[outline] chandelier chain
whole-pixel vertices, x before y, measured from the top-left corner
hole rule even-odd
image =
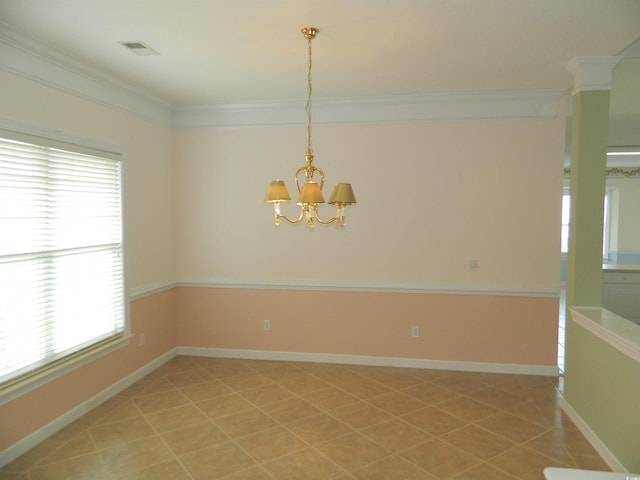
[[[307,150],[307,155],[313,155],[312,142],[312,125],[311,127],[312,119],[312,37],[308,37],[308,73],[307,77],[308,91],[308,95],[306,105],[307,121],[308,119],[307,128],[308,139]]]

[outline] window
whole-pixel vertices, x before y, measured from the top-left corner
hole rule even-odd
[[[568,252],[569,240],[570,209],[571,199],[570,194],[566,188],[562,196],[561,234],[561,252],[565,254]],[[607,261],[609,257],[610,234],[611,228],[611,204],[612,198],[611,191],[607,189],[604,199],[604,213],[603,236],[603,260]]]
[[[611,190],[607,189],[605,194],[604,201],[604,215],[603,238],[603,261],[608,262],[610,258],[610,250],[611,228],[611,210],[612,194]]]
[[[565,188],[562,199],[562,213],[561,217],[562,221],[561,228],[561,253],[568,253],[569,239],[570,210],[570,205],[571,199],[570,195]]]
[[[102,152],[41,138],[0,130],[0,386],[9,384],[110,340],[123,336],[125,328],[122,240],[121,162],[118,154]]]

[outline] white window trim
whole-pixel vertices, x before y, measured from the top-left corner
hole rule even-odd
[[[10,402],[79,368],[95,361],[113,352],[129,345],[132,337],[130,315],[130,296],[128,286],[126,227],[127,223],[126,210],[127,199],[126,195],[127,171],[126,152],[123,148],[55,130],[35,126],[12,120],[8,120],[0,117],[0,130],[4,130],[11,135],[38,137],[50,142],[71,145],[81,150],[84,148],[94,152],[102,152],[110,156],[117,155],[122,163],[122,211],[121,215],[123,232],[122,240],[124,304],[124,330],[122,335],[98,343],[33,372],[33,374],[24,376],[8,382],[0,388],[0,406]]]
[[[124,335],[93,346],[36,371],[31,375],[23,377],[12,383],[10,382],[1,389],[0,393],[0,406],[10,402],[29,392],[34,390],[96,360],[130,344],[131,337],[134,336],[129,333],[125,333]]]

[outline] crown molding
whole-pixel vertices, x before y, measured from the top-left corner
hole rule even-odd
[[[0,22],[0,69],[97,103],[125,111],[154,123],[178,129],[209,128],[231,128],[305,125],[307,121],[303,99],[287,99],[250,103],[198,105],[171,105],[96,69],[92,68],[56,51]],[[315,125],[388,124],[440,121],[535,119],[556,117],[565,91],[555,90],[528,91],[482,92],[420,95],[394,95],[374,97],[328,98],[314,99],[314,121]]]
[[[127,112],[157,124],[170,127],[172,123],[172,110],[169,104],[149,95],[99,71],[55,51],[39,42],[20,33],[0,21],[0,69],[26,78],[99,104]]]
[[[571,60],[567,65],[567,70],[574,76],[573,95],[583,91],[612,90],[612,81],[613,69],[620,61],[623,58],[619,56],[595,56],[593,57],[577,57]]]
[[[374,97],[355,97],[339,99],[314,98],[314,125],[356,125],[402,123],[417,123],[437,121],[528,119],[553,118],[557,116],[559,103],[565,92],[558,90],[485,92],[416,95],[397,95]],[[231,104],[177,106],[174,111],[174,127],[178,129],[275,126],[299,126],[307,124],[303,100],[281,100],[280,101]]]

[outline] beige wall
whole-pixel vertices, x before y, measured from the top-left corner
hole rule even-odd
[[[207,348],[353,355],[553,367],[556,363],[559,271],[560,264],[559,237],[564,121],[556,120],[425,123],[416,125],[324,126],[314,128],[315,165],[324,169],[329,190],[337,181],[352,181],[359,204],[347,210],[348,226],[344,232],[325,226],[309,232],[303,225],[274,227],[271,208],[261,202],[270,179],[285,179],[294,195],[293,172],[304,163],[306,132],[302,127],[180,130],[176,135],[176,273],[181,286],[177,294],[178,346]],[[413,325],[421,327],[421,338],[410,338]],[[469,272],[469,260],[478,260],[478,272]],[[263,332],[263,320],[271,320],[272,332]],[[295,217],[293,204],[283,208]]]
[[[53,131],[62,135],[114,147],[124,152],[125,187],[125,217],[127,265],[127,288],[129,292],[142,291],[152,286],[174,281],[174,249],[172,165],[172,131],[128,115],[24,79],[0,72],[0,120],[6,125],[25,125],[36,130]],[[134,337],[129,345],[80,368],[15,400],[0,406],[0,452],[38,430],[175,347],[175,306],[173,289],[159,294],[135,300],[130,305],[131,333],[145,332],[146,340],[144,347]]]
[[[137,118],[129,114],[105,107],[70,94],[0,71],[0,119],[41,129],[115,148],[124,152],[124,193],[127,266],[127,285],[130,291],[138,291],[163,282],[171,282],[174,278],[173,186],[172,181],[172,130]]]
[[[334,227],[323,227],[310,232],[301,225],[274,227],[272,209],[262,202],[269,181],[278,177],[288,182],[290,192],[295,191],[292,175],[304,162],[306,131],[302,128],[285,128],[194,130],[176,133],[176,190],[177,276],[180,281],[222,281],[268,283],[317,283],[476,289],[518,290],[557,289],[559,282],[559,232],[564,134],[563,120],[505,121],[447,122],[416,125],[315,127],[314,132],[315,165],[324,169],[329,190],[338,181],[351,181],[359,204],[347,209],[347,230],[337,232]],[[478,259],[478,272],[469,272],[469,259]],[[293,204],[282,207],[291,216],[295,216]],[[325,216],[333,213],[327,206]]]
[[[427,123],[418,125],[357,126],[326,126],[313,129],[317,165],[326,171],[328,187],[339,181],[352,181],[359,204],[348,211],[348,230],[273,227],[271,210],[261,202],[268,182],[277,176],[288,180],[302,162],[306,141],[304,128],[261,128],[173,131],[129,115],[0,71],[0,118],[110,145],[125,151],[125,211],[128,291],[138,295],[177,281],[184,286],[148,296],[136,295],[131,305],[132,333],[145,333],[146,345],[140,346],[135,338],[130,345],[0,407],[0,452],[177,346],[329,353],[542,366],[554,365],[557,328],[557,290],[559,283],[559,226],[564,119]],[[325,290],[270,289],[279,285],[326,286]],[[260,324],[266,315],[273,322],[271,336],[265,336]],[[421,325],[422,337],[413,340],[408,332],[411,325]],[[468,261],[478,259],[478,272],[469,272]],[[308,307],[314,313],[301,323],[302,311]],[[218,288],[232,283],[259,288]],[[188,282],[211,288],[185,288]]]
[[[175,346],[175,302],[173,290],[170,290],[132,302],[131,309],[131,319],[132,333],[137,334],[146,331],[146,341],[144,346],[140,346],[135,336],[126,347],[117,350],[23,395],[15,400],[0,406],[0,453],[77,407],[97,396],[108,388],[169,351]]]

